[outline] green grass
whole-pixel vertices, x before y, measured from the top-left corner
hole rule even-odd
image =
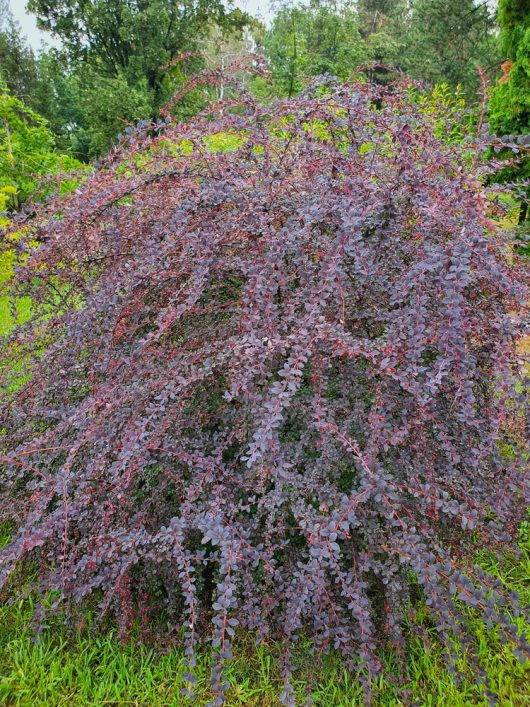
[[[27,320],[31,313],[31,302],[29,298],[19,298],[16,302],[14,312],[12,306],[12,298],[6,295],[0,295],[0,336],[9,333],[15,324],[21,323]],[[0,253],[0,288],[12,276],[14,258],[11,252]]]
[[[60,616],[51,617],[42,634],[35,640],[31,623],[33,608],[31,598],[12,605],[5,603],[0,607],[0,705],[38,706],[131,705],[158,707],[187,704],[181,693],[184,668],[183,654],[177,647],[161,652],[133,640],[121,642],[114,629],[97,630],[87,613],[83,630],[69,630]],[[385,657],[385,673],[374,686],[374,705],[381,707],[416,705],[420,706],[466,707],[470,705],[487,705],[487,701],[476,683],[472,668],[463,655],[460,666],[467,676],[461,685],[454,684],[443,663],[441,649],[433,632],[428,627],[426,609],[420,606],[415,609],[415,617],[427,634],[421,638],[411,624],[406,673],[403,677],[408,692],[405,696],[395,686],[397,667],[390,654]],[[282,684],[278,666],[278,653],[274,645],[255,647],[249,635],[241,634],[237,637],[233,660],[228,664],[227,674],[230,684],[226,705],[268,706],[278,705]],[[324,656],[320,665],[313,659],[308,642],[301,642],[295,653],[296,674],[295,689],[300,698],[309,691],[316,706],[364,706],[362,689],[358,680],[350,675],[337,655]],[[475,631],[481,658],[502,707],[523,707],[530,704],[530,665],[524,666],[512,655],[509,646],[502,645],[495,631],[488,630],[469,614],[470,624]],[[525,525],[521,534],[522,558],[508,557],[501,563],[488,553],[481,553],[480,564],[503,580],[507,587],[518,591],[524,604],[530,603],[530,533]],[[209,672],[211,655],[205,650],[199,657],[196,705],[205,705],[209,698]],[[519,618],[521,629],[526,628]]]

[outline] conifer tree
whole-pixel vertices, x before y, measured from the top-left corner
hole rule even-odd
[[[518,134],[527,135],[530,131],[530,0],[499,0],[498,20],[501,29],[500,44],[505,60],[503,64],[503,74],[492,94],[490,122],[493,130],[499,134]],[[504,177],[510,181],[516,179],[521,181],[530,179],[530,160],[526,156],[518,168],[505,170]],[[519,218],[520,223],[528,222],[529,218],[528,200],[530,191],[526,186],[521,203]]]

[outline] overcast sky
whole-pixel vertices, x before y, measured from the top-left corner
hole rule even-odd
[[[10,0],[11,9],[16,19],[20,24],[23,32],[27,37],[31,45],[37,50],[43,40],[50,44],[54,44],[53,38],[48,33],[40,31],[37,27],[34,15],[26,13],[25,8],[27,0]],[[246,10],[254,15],[258,15],[265,20],[269,19],[271,15],[270,6],[270,0],[235,0],[234,5]]]

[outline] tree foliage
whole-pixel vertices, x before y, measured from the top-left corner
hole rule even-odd
[[[244,95],[234,112],[214,106],[191,122],[134,128],[78,191],[25,217],[21,254],[41,242],[20,270],[15,291],[33,298],[34,318],[4,341],[1,408],[2,520],[12,522],[13,538],[0,554],[2,585],[22,562],[32,561],[39,595],[53,588],[71,610],[93,594],[127,631],[137,611],[184,633],[192,686],[195,648],[207,638],[216,650],[213,683],[219,705],[225,688],[222,670],[236,626],[279,638],[284,646],[285,703],[292,704],[289,647],[303,631],[320,649],[338,648],[352,669],[365,668],[368,681],[382,669],[377,647],[389,643],[403,655],[403,617],[413,593],[422,591],[452,670],[457,671],[455,640],[478,665],[478,656],[462,612],[466,605],[524,652],[529,648],[509,617],[518,604],[495,580],[465,561],[474,541],[495,551],[515,532],[529,488],[517,454],[504,459],[497,446],[508,435],[517,449],[517,364],[514,354],[518,310],[525,295],[506,256],[506,241],[488,218],[488,198],[471,163],[489,136],[464,148],[437,139],[434,122],[399,90],[327,84],[324,96],[319,83],[296,99],[261,107]],[[233,137],[223,151],[214,148],[218,135]],[[506,405],[515,410],[513,427],[506,431]]]
[[[528,29],[530,22],[530,3],[526,0],[500,0],[498,7],[498,21],[501,31],[500,38],[501,50],[505,55],[513,60],[516,59],[519,50],[519,46],[522,41]]]
[[[4,23],[0,25],[0,78],[16,96],[22,99],[29,100],[34,92],[38,83],[38,75],[36,58],[20,33],[20,28],[8,14]]]
[[[182,0],[174,3],[167,0],[73,0],[30,0],[28,8],[36,14],[39,24],[60,39],[61,47],[41,52],[36,57],[7,11],[0,32],[0,66],[12,92],[48,121],[60,147],[85,160],[102,155],[125,125],[143,119],[155,119],[171,94],[205,63],[195,54],[196,50],[205,50],[210,56],[213,45],[242,46],[243,28],[253,36],[253,44],[268,57],[275,82],[267,87],[258,79],[251,84],[257,96],[295,95],[309,78],[328,73],[345,79],[362,64],[369,80],[384,83],[396,77],[387,67],[395,67],[430,87],[445,82],[456,90],[459,84],[467,100],[475,100],[478,86],[477,64],[493,74],[497,68],[493,20],[486,4],[477,0],[443,2],[419,0],[347,0],[312,0],[310,4],[282,1],[275,5],[276,12],[271,29],[266,33],[256,20],[218,0]],[[180,118],[191,115],[203,106],[202,95],[191,96],[174,107]],[[171,61],[176,55],[193,54],[179,65]]]
[[[496,72],[498,64],[496,60],[498,56],[497,41],[494,33],[495,27],[495,19],[488,4],[482,0],[414,0],[411,7],[410,30],[401,67],[410,75],[425,82],[431,86],[445,81],[454,88],[460,85],[468,99],[476,99],[480,84],[477,70],[479,66],[489,72]]]
[[[308,6],[285,3],[280,6],[274,18],[272,26],[265,36],[265,53],[271,65],[272,74],[282,92],[291,97],[303,87],[305,78],[327,73],[343,78],[351,74],[359,64],[366,60],[366,53],[359,31],[359,24],[354,5],[350,2],[339,3],[334,0],[321,0]]]
[[[4,193],[4,199],[0,203],[0,211],[7,207],[16,208],[30,196],[41,198],[50,192],[51,183],[45,178],[81,167],[80,163],[72,157],[59,153],[55,149],[55,140],[44,119],[29,108],[0,83],[0,194]]]
[[[27,39],[22,35],[20,25],[14,19],[6,1],[0,7],[0,81],[18,98],[30,108],[42,115],[48,117],[46,110],[53,89],[47,77],[43,73],[41,63],[28,43]]]
[[[405,0],[360,0],[356,2],[339,2],[335,0],[313,0],[310,4],[281,2],[266,38],[265,49],[276,79],[285,93],[292,96],[303,84],[304,78],[328,72],[342,78],[352,74],[360,64],[372,65],[366,70],[369,80],[384,83],[392,80],[392,68],[400,70],[432,88],[437,84],[447,83],[454,89],[461,87],[467,99],[475,99],[480,85],[477,70],[478,65],[490,73],[496,70],[497,41],[495,35],[495,19],[486,3],[475,0],[413,0],[409,3]]]
[[[404,52],[411,39],[411,31],[409,7],[406,0],[359,0],[357,4],[359,19],[360,31],[366,46],[366,55],[367,61],[374,63],[381,68],[369,70],[368,77],[371,81],[385,82],[389,80],[388,69],[392,67],[402,69]]]
[[[239,11],[228,13],[222,0],[185,0],[169,3],[165,0],[95,0],[81,1],[61,0],[51,3],[46,0],[29,0],[28,9],[36,14],[41,27],[51,32],[62,40],[71,58],[82,59],[98,66],[104,76],[117,77],[124,74],[133,81],[145,79],[154,91],[161,90],[164,73],[163,67],[176,53],[196,49],[199,38],[207,34],[209,22],[230,27],[244,26],[247,17]]]
[[[78,96],[78,118],[77,131],[80,136],[80,145],[88,143],[88,153],[92,158],[103,153],[127,122],[156,118],[160,109],[186,77],[170,63],[176,55],[198,50],[214,25],[227,32],[240,32],[252,19],[240,10],[227,10],[222,0],[181,0],[174,2],[163,0],[62,0],[51,2],[47,0],[29,0],[28,9],[35,13],[40,27],[49,31],[62,41],[62,56],[66,74],[72,77]],[[196,72],[201,62],[196,57],[190,64],[192,72]]]
[[[530,134],[530,5],[528,0],[501,0],[499,7],[499,22],[501,29],[501,49],[505,55],[504,74],[493,91],[490,115],[491,127],[499,134]],[[530,160],[526,158],[515,168],[510,168],[504,171],[504,178],[510,180],[520,180],[527,183],[522,190],[523,199],[521,203],[520,218],[521,223],[527,219],[529,213],[528,204],[530,197],[530,189],[527,184],[530,179]]]
[[[56,51],[52,50],[42,50],[36,55],[21,32],[20,24],[15,21],[6,1],[0,8],[0,82],[28,108],[45,120],[54,136],[57,146],[66,151],[83,156],[88,155],[88,147],[82,136],[80,127],[85,124],[79,104],[80,89],[74,76],[64,65]]]

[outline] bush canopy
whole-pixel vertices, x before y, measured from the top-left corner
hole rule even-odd
[[[164,630],[184,632],[191,690],[196,646],[208,639],[217,651],[212,680],[218,705],[226,688],[222,666],[237,626],[280,639],[284,647],[285,704],[293,703],[289,646],[302,634],[311,636],[317,650],[338,649],[368,683],[383,667],[377,651],[387,644],[403,655],[405,613],[414,597],[423,596],[454,672],[460,645],[478,665],[478,651],[466,626],[467,606],[525,655],[529,648],[516,629],[510,613],[524,611],[497,581],[467,561],[474,546],[502,549],[514,534],[529,494],[520,451],[523,426],[515,345],[524,293],[508,239],[489,218],[490,192],[478,178],[477,155],[494,139],[485,134],[463,146],[440,139],[440,121],[419,110],[403,87],[336,84],[322,78],[296,98],[260,105],[247,95],[183,123],[143,123],[126,131],[117,147],[74,193],[59,197],[19,217],[16,247],[20,265],[11,292],[33,298],[33,318],[3,340],[1,414],[2,520],[12,523],[12,538],[0,553],[2,584],[20,566],[32,562],[34,582],[22,591],[57,592],[57,605],[74,608],[92,596],[128,630],[139,612],[146,612]],[[529,145],[514,138],[512,148],[523,153]]]

